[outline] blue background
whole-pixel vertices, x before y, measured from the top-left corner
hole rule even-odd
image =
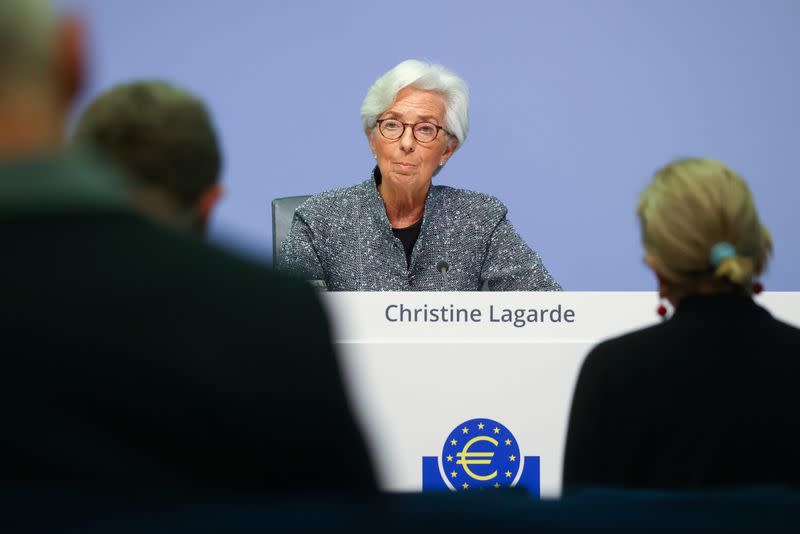
[[[656,284],[643,264],[635,213],[636,197],[657,167],[678,156],[701,155],[722,159],[749,179],[764,220],[776,239],[776,256],[765,281],[768,290],[800,290],[793,268],[800,261],[794,205],[798,196],[797,164],[799,111],[800,1],[787,0],[529,0],[486,2],[459,0],[356,1],[170,0],[59,0],[55,4],[83,13],[90,31],[92,70],[84,101],[115,83],[141,77],[167,79],[187,86],[206,99],[218,125],[226,158],[224,177],[226,194],[211,223],[214,240],[266,259],[271,251],[269,202],[273,197],[309,193],[353,184],[367,178],[373,160],[357,118],[361,100],[374,79],[404,58],[423,58],[442,63],[463,76],[471,87],[471,136],[435,181],[497,195],[510,208],[509,218],[567,290],[648,290]]]

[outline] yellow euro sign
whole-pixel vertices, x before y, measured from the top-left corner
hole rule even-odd
[[[464,446],[461,452],[457,452],[456,455],[459,458],[456,463],[463,466],[465,473],[472,478],[476,480],[483,481],[491,480],[497,476],[497,470],[488,475],[477,475],[470,470],[469,465],[476,464],[486,465],[491,463],[494,452],[469,452],[469,448],[475,443],[479,441],[490,441],[494,446],[498,446],[498,441],[488,436],[478,436],[468,441]]]

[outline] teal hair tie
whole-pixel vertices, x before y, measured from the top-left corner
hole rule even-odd
[[[736,249],[730,242],[719,242],[712,246],[710,250],[710,255],[711,265],[716,269],[724,259],[736,256]]]

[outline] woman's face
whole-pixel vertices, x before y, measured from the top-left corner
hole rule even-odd
[[[429,187],[434,171],[450,157],[457,146],[455,138],[440,130],[434,140],[422,144],[414,138],[412,126],[407,126],[401,137],[394,140],[386,139],[376,124],[369,136],[370,145],[377,159],[383,180],[397,186],[410,188],[419,187]],[[441,93],[410,87],[406,87],[399,91],[394,102],[377,119],[396,119],[404,123],[412,124],[427,122],[444,127],[445,101]]]

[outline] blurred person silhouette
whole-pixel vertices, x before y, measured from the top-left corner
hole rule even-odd
[[[216,133],[208,110],[200,98],[180,87],[163,81],[143,80],[118,85],[106,91],[89,104],[79,119],[73,138],[75,143],[93,146],[116,162],[131,175],[134,198],[142,209],[170,226],[191,229],[201,234],[205,233],[210,213],[223,192],[219,179],[222,159]]]
[[[1,0],[0,5],[0,240],[4,245],[0,276],[2,334],[0,338],[0,427],[0,487],[8,489],[163,491],[217,493],[360,492],[374,489],[374,478],[365,446],[350,412],[329,337],[328,324],[312,288],[149,221],[132,207],[125,177],[84,149],[61,149],[68,108],[81,87],[84,59],[82,26],[70,18],[57,18],[47,0]]]
[[[676,312],[662,323],[598,344],[585,359],[574,392],[565,451],[563,481],[565,491],[586,486],[679,489],[764,485],[800,486],[800,438],[794,428],[795,411],[800,402],[800,330],[775,319],[751,297],[761,289],[757,277],[763,272],[772,249],[772,238],[761,221],[746,181],[722,163],[708,159],[686,159],[673,162],[658,171],[639,199],[638,210],[647,266],[656,274],[661,298],[669,300]]]

